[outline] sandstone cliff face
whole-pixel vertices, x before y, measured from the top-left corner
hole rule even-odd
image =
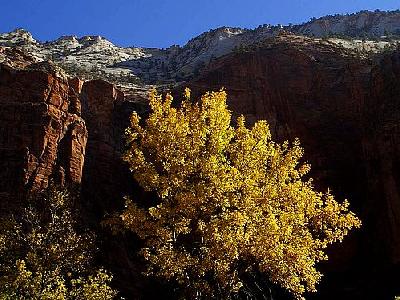
[[[84,161],[87,132],[84,120],[80,117],[80,110],[76,107],[77,97],[73,84],[55,72],[45,72],[37,70],[16,70],[1,64],[0,72],[0,179],[1,207],[8,206],[7,199],[16,199],[26,191],[32,191],[39,190],[47,186],[51,178],[61,183],[66,182],[80,184]]]
[[[124,144],[124,130],[128,126],[130,113],[135,110],[140,111],[142,107],[132,102],[124,101],[124,95],[111,84],[101,80],[86,82],[83,86],[80,96],[82,103],[82,116],[85,120],[89,135],[87,146],[86,158],[83,175],[82,188],[83,194],[87,200],[97,207],[99,213],[119,207],[123,201],[123,196],[128,194],[132,190],[133,180],[127,167],[121,160]]]
[[[208,70],[189,84],[197,93],[211,89],[227,88],[228,104],[233,113],[245,115],[250,124],[259,119],[268,119],[274,137],[279,140],[300,138],[306,152],[305,158],[311,163],[316,185],[322,189],[331,188],[338,199],[349,198],[353,209],[362,217],[363,229],[346,239],[343,245],[331,249],[330,262],[323,266],[328,272],[320,287],[319,299],[367,299],[376,294],[384,300],[398,284],[393,283],[393,277],[397,276],[400,257],[400,153],[400,97],[400,52],[395,52],[380,58],[360,59],[333,46],[327,48],[307,38],[282,37],[275,40],[256,46],[246,52],[230,55],[212,64]]]
[[[89,198],[98,194],[101,199],[123,198],[119,195],[125,191],[121,186],[127,170],[121,170],[123,166],[121,159],[123,144],[123,132],[129,121],[129,115],[134,110],[140,111],[144,108],[138,104],[124,101],[124,95],[111,84],[101,80],[84,82],[76,78],[67,80],[52,64],[32,64],[22,69],[15,69],[5,65],[0,65],[0,149],[1,153],[0,190],[2,197],[13,198],[23,192],[40,190],[46,187],[50,180],[63,184],[77,184],[82,186]]]

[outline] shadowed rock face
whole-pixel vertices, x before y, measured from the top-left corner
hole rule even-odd
[[[244,114],[249,125],[260,119],[267,119],[274,137],[280,141],[287,139],[292,140],[296,137],[300,138],[306,149],[307,159],[312,159],[311,163],[314,171],[314,177],[318,177],[321,188],[327,188],[326,182],[335,192],[349,197],[348,192],[354,183],[343,180],[343,176],[349,176],[341,171],[359,169],[360,163],[354,160],[361,156],[362,149],[360,145],[364,129],[366,101],[369,97],[370,90],[369,85],[372,67],[368,61],[358,59],[336,47],[321,46],[309,39],[291,40],[290,36],[280,38],[254,48],[246,52],[227,56],[212,65],[198,78],[189,84],[200,95],[204,90],[226,88],[228,95],[228,105],[235,115]],[[334,175],[339,178],[332,181]],[[333,187],[336,181],[340,183]]]
[[[127,167],[121,160],[124,144],[124,130],[129,124],[130,113],[135,110],[140,111],[141,107],[132,102],[124,101],[124,95],[119,91],[113,85],[101,80],[97,80],[84,83],[80,96],[82,103],[82,116],[85,120],[89,135],[87,146],[87,152],[83,175],[82,188],[83,194],[87,200],[98,209],[98,213],[104,214],[105,211],[109,211],[120,207],[123,202],[123,196],[129,194],[132,190],[133,180]]]
[[[105,214],[122,210],[124,203],[123,197],[127,195],[140,198],[139,189],[128,169],[121,159],[124,147],[124,129],[128,127],[130,114],[134,111],[143,112],[145,106],[124,100],[124,95],[111,84],[101,80],[84,82],[80,95],[82,106],[82,117],[85,121],[88,131],[88,139],[82,178],[81,190],[85,208],[85,212],[89,224],[97,228],[102,245],[101,258],[102,264],[112,271],[117,281],[116,285],[123,295],[127,295],[134,300],[143,296],[144,292],[152,289],[147,287],[148,282],[142,276],[143,264],[138,261],[135,253],[137,240],[131,235],[114,237],[106,230],[99,229],[99,223],[104,220]]]
[[[400,112],[400,51],[372,59],[360,59],[333,47],[321,47],[310,39],[296,40],[288,36],[254,47],[246,52],[227,56],[211,65],[206,72],[189,84],[197,94],[210,89],[219,89],[222,85],[227,90],[229,107],[236,114],[245,114],[249,123],[265,118],[269,123],[274,137],[280,141],[299,137],[305,149],[305,157],[311,164],[316,186],[321,189],[331,188],[338,199],[349,198],[353,208],[363,220],[363,228],[346,239],[342,245],[334,246],[330,251],[330,261],[321,266],[328,272],[320,287],[319,299],[369,299],[373,295],[379,295],[380,299],[390,298],[396,285],[393,278],[398,278],[398,269],[400,257]]]

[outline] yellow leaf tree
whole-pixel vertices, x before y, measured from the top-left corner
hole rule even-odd
[[[73,200],[67,192],[58,190],[52,185],[44,194],[28,201],[28,207],[18,216],[5,217],[0,219],[0,300],[29,300],[33,299],[56,300],[110,300],[115,298],[117,292],[109,286],[113,276],[103,269],[94,269],[92,265],[92,257],[95,249],[93,233],[78,233],[76,229],[77,225],[75,213],[73,209]]]
[[[307,291],[314,291],[322,275],[316,268],[316,263],[327,258],[324,251],[329,244],[343,239],[353,227],[359,227],[362,223],[348,208],[348,202],[338,203],[330,192],[322,193],[315,190],[311,179],[305,179],[305,175],[310,171],[310,165],[298,162],[304,154],[297,138],[291,145],[287,142],[281,144],[273,142],[267,121],[257,121],[251,129],[246,128],[244,116],[237,118],[236,126],[232,125],[231,114],[226,105],[226,91],[208,92],[196,104],[190,101],[190,90],[186,89],[184,99],[178,109],[172,106],[172,95],[167,95],[164,99],[154,91],[150,97],[151,113],[142,125],[136,113],[132,113],[130,127],[126,129],[128,148],[124,157],[139,184],[146,190],[158,193],[156,204],[141,205],[127,197],[127,207],[120,216],[124,225],[138,235],[145,242],[140,254],[148,261],[148,274],[175,281],[192,297],[232,296],[242,288],[244,274],[254,271],[264,274],[273,282],[286,289],[299,299]]]

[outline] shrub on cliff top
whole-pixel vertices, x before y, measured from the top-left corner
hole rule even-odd
[[[244,288],[246,283],[243,279],[248,273],[257,272],[267,275],[271,281],[283,287],[299,298],[307,291],[314,291],[322,275],[316,268],[316,262],[328,259],[324,249],[330,244],[342,240],[353,227],[360,227],[360,221],[348,208],[348,202],[338,203],[329,191],[324,193],[316,191],[310,179],[304,179],[310,168],[309,164],[299,163],[304,151],[297,139],[291,144],[287,142],[280,144],[273,141],[266,121],[257,121],[251,129],[246,128],[244,116],[239,117],[236,126],[232,126],[231,114],[227,107],[225,91],[209,92],[202,96],[198,103],[191,103],[189,89],[179,108],[172,107],[172,95],[167,95],[165,99],[153,92],[150,97],[151,113],[142,126],[138,114],[132,113],[130,126],[126,131],[128,147],[124,157],[139,184],[148,191],[155,191],[157,195],[156,204],[140,205],[134,200],[127,199],[126,208],[120,216],[124,225],[138,235],[144,243],[141,253],[148,263],[148,273],[177,282],[185,291],[187,296],[199,298],[216,296],[228,298]]]

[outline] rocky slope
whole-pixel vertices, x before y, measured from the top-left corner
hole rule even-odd
[[[22,29],[18,29],[9,33],[0,34],[0,45],[4,49],[17,49],[22,52],[36,62],[40,62],[50,60],[64,69],[67,74],[72,77],[78,76],[84,79],[92,79],[101,78],[113,82],[117,82],[121,88],[128,86],[137,94],[143,96],[142,89],[142,85],[139,85],[140,79],[127,69],[116,67],[115,64],[122,61],[142,58],[151,54],[147,54],[140,48],[123,48],[115,46],[110,42],[103,38],[98,36],[85,36],[79,39],[74,36],[65,36],[60,38],[55,41],[42,43],[35,40],[30,33]],[[0,62],[5,60],[4,56],[0,55]]]
[[[70,75],[90,79],[100,78],[116,84],[127,93],[143,97],[150,84],[172,84],[191,78],[195,75],[214,59],[235,51],[240,51],[242,48],[278,34],[283,31],[326,39],[333,43],[361,52],[374,53],[396,47],[398,43],[400,34],[400,11],[391,12],[363,12],[344,16],[340,15],[324,17],[299,25],[282,26],[262,25],[252,30],[239,28],[223,27],[206,32],[192,39],[184,47],[174,45],[166,49],[132,47],[122,48],[99,36],[86,36],[79,38],[75,36],[65,36],[51,42],[40,42],[34,39],[30,33],[22,29],[17,29],[12,32],[0,34],[0,46],[5,47],[17,48],[32,56],[36,61],[51,60],[64,69]]]
[[[322,17],[317,19],[315,18],[304,24],[292,26],[292,31],[296,33],[312,36],[319,37],[334,35],[345,36],[352,38],[381,38],[382,36],[391,37],[396,37],[400,36],[400,10],[387,12],[376,10],[375,12],[363,11],[347,15],[334,15]]]

